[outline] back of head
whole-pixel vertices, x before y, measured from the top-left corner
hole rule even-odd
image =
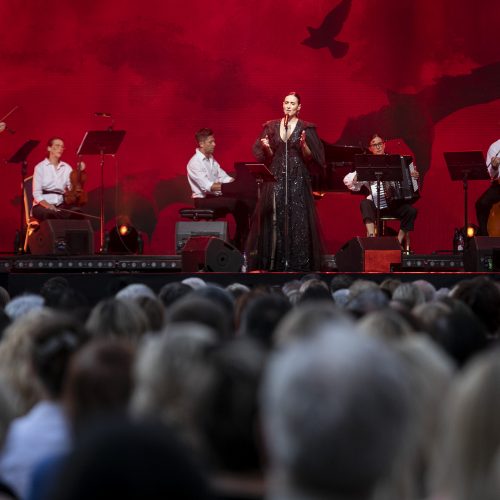
[[[178,282],[172,282],[164,285],[160,290],[158,294],[158,298],[163,302],[164,307],[168,307],[176,301],[192,291],[192,287],[184,283]]]
[[[204,479],[184,448],[179,444],[171,432],[159,424],[151,423],[134,423],[118,420],[111,420],[88,432],[85,439],[79,443],[66,461],[59,481],[50,497],[54,500],[84,500],[92,498],[98,500],[117,498],[124,500],[153,500],[171,498],[182,500],[199,500],[207,498],[207,489]]]
[[[141,346],[134,373],[135,385],[132,401],[133,412],[138,415],[160,418],[178,430],[179,434],[196,449],[200,444],[199,427],[206,411],[206,402],[213,379],[213,369],[208,355],[218,344],[216,333],[205,326],[194,323],[173,323],[168,325],[160,335],[152,337]]]
[[[500,326],[500,307],[497,306],[500,304],[500,289],[496,283],[489,278],[481,276],[472,279],[463,281],[454,288],[451,293],[452,297],[462,301],[469,306],[472,311],[485,326],[490,334],[496,335]]]
[[[68,316],[61,314],[55,314],[52,318],[48,318],[35,329],[33,340],[33,348],[32,359],[35,372],[50,397],[56,399],[61,397],[68,366],[72,355],[87,341],[87,336],[79,322]]]
[[[156,332],[160,331],[163,327],[165,322],[165,309],[162,302],[159,298],[155,298],[148,296],[139,296],[135,301],[140,307],[144,313],[149,325],[148,330],[152,332]]]
[[[500,428],[498,424],[500,417],[500,393],[498,389],[500,381],[500,351],[497,349],[478,356],[470,362],[455,380],[450,397],[446,402],[446,410],[443,416],[443,443],[442,454],[437,459],[437,476],[438,490],[454,498],[471,500],[486,497],[482,494],[483,488],[488,488],[496,455],[500,447]]]
[[[352,292],[346,305],[346,309],[354,315],[359,318],[368,313],[381,310],[388,307],[389,303],[389,299],[385,293],[377,287],[373,287],[369,286],[360,290],[353,295]]]
[[[336,496],[350,498],[367,498],[379,481],[389,474],[401,450],[409,418],[408,394],[405,382],[406,374],[396,354],[378,340],[362,336],[353,328],[334,324],[309,338],[294,344],[276,355],[269,365],[263,388],[263,417],[265,434],[271,460],[272,476],[284,478],[285,487],[308,498],[331,498]],[[278,488],[277,497],[286,497],[287,492],[281,491],[279,483],[270,485]]]
[[[123,299],[134,300],[140,297],[145,296],[153,298],[157,298],[154,292],[149,286],[141,283],[133,283],[135,284],[130,284],[121,289],[116,295],[116,299]]]
[[[133,300],[123,300],[115,298],[109,298],[101,301],[97,304],[93,308],[86,323],[86,327],[91,335],[96,338],[115,338],[126,339],[134,342],[138,341],[147,330],[149,326],[148,320],[140,306]]]
[[[260,296],[256,296],[247,306],[243,313],[239,333],[242,335],[256,340],[267,348],[271,348],[273,344],[273,337],[274,331],[279,322],[292,307],[287,298],[282,295],[274,294],[267,294]]]
[[[411,325],[402,315],[392,308],[387,308],[380,311],[375,311],[368,314],[359,320],[359,326],[361,330],[367,334],[393,341],[398,340],[410,334],[414,331]]]
[[[174,303],[167,312],[167,324],[176,323],[194,322],[203,325],[216,331],[220,338],[230,338],[233,334],[232,317],[229,317],[223,307],[218,303],[205,297],[193,296],[193,292]]]
[[[394,291],[392,295],[392,300],[401,302],[404,305],[410,310],[414,307],[425,302],[425,296],[423,291],[417,286],[412,283],[401,283]]]
[[[284,316],[275,329],[274,338],[274,344],[279,347],[282,347],[298,340],[306,338],[312,335],[325,324],[334,322],[352,324],[352,317],[338,308],[330,301],[319,301],[317,302],[308,302],[299,305],[292,309]]]
[[[300,297],[297,303],[301,303],[307,301],[323,300],[327,301],[329,300],[333,301],[333,297],[327,284],[319,279],[312,279],[312,278],[304,282],[303,282],[300,288]]]
[[[0,309],[4,309],[6,305],[10,300],[10,295],[6,289],[4,287],[0,286]]]
[[[211,353],[211,359],[214,369],[214,379],[208,399],[207,409],[204,413],[202,424],[211,463],[214,469],[230,472],[255,474],[262,471],[260,441],[258,433],[259,416],[257,394],[266,357],[264,351],[246,339],[237,339],[226,343]]]
[[[23,294],[12,299],[8,302],[4,309],[7,314],[11,320],[15,320],[32,310],[41,309],[44,305],[44,300],[42,296],[35,294]]]
[[[106,415],[125,414],[132,391],[132,369],[134,357],[134,353],[130,345],[114,339],[93,340],[76,353],[69,367],[64,396],[66,406],[74,427],[77,431],[84,425]]]
[[[463,366],[470,359],[477,353],[488,347],[489,343],[487,336],[487,331],[484,325],[470,309],[466,304],[459,300],[448,297],[449,298],[443,299],[441,310],[434,310],[435,314],[435,318],[429,317],[425,324],[426,330],[436,343],[451,356],[459,367]]]
[[[220,286],[212,284],[207,284],[207,286],[194,290],[191,296],[194,297],[199,297],[206,298],[220,305],[224,309],[227,316],[231,318],[234,314],[234,299],[230,293],[230,292]]]

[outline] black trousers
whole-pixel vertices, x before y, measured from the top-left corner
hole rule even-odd
[[[240,200],[232,197],[221,196],[208,196],[204,198],[193,198],[195,208],[211,209],[215,210],[215,217],[218,218],[224,217],[229,213],[233,215],[236,225],[236,231],[233,239],[236,247],[242,251],[244,250],[245,244],[249,229],[249,220],[251,213],[251,208],[244,200]]]
[[[400,220],[400,229],[406,232],[412,231],[414,228],[414,224],[418,211],[413,205],[402,202],[396,202],[388,208],[382,209],[380,211],[380,215],[389,215],[395,217]],[[360,208],[364,223],[376,221],[376,208],[374,202],[368,199],[363,199],[360,204]]]
[[[475,204],[477,220],[479,227],[479,235],[488,236],[487,225],[489,214],[491,209],[494,204],[500,201],[500,184],[497,182],[493,182],[490,186],[477,200]]]

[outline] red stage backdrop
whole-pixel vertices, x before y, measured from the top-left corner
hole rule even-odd
[[[173,254],[177,209],[190,201],[184,167],[195,149],[193,133],[205,125],[216,130],[216,157],[226,170],[231,171],[235,161],[252,161],[251,147],[264,121],[281,116],[282,99],[290,89],[302,94],[302,117],[317,124],[320,137],[331,144],[364,145],[371,133],[378,132],[388,139],[391,153],[412,153],[424,179],[423,196],[417,203],[419,214],[412,242],[414,251],[425,253],[452,248],[453,229],[463,224],[463,183],[451,181],[443,159],[443,151],[485,150],[500,134],[500,51],[498,41],[499,12],[497,0],[470,2],[451,0],[305,0],[294,2],[282,0],[220,0],[214,3],[198,0],[88,1],[19,0],[0,2],[0,117],[19,105],[7,121],[16,134],[5,133],[0,136],[2,195],[0,203],[1,251],[11,252],[20,216],[20,166],[4,163],[28,138],[42,141],[28,158],[28,175],[44,155],[47,138],[59,134],[66,142],[65,160],[74,165],[78,146],[87,130],[105,129],[111,125],[127,132],[116,158],[106,158],[104,176],[107,227],[112,226],[115,214],[129,214],[136,226],[146,234],[145,254]],[[358,207],[360,198],[348,193],[328,193],[317,203],[329,252],[333,253],[351,237],[365,234]],[[87,157],[89,204],[86,210],[98,215],[100,175],[98,159]],[[487,186],[487,181],[470,182],[469,199],[470,220],[475,223],[474,201]],[[95,112],[112,113],[112,119],[95,117]]]

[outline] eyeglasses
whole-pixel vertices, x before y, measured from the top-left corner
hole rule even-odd
[[[386,143],[384,142],[380,142],[376,143],[370,144],[370,147],[374,147],[377,148],[381,147]]]

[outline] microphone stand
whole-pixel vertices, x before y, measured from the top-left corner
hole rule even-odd
[[[285,200],[284,207],[285,211],[284,228],[284,247],[285,267],[285,271],[288,271],[289,267],[289,218],[288,195],[288,115],[286,115],[284,120],[285,136]]]

